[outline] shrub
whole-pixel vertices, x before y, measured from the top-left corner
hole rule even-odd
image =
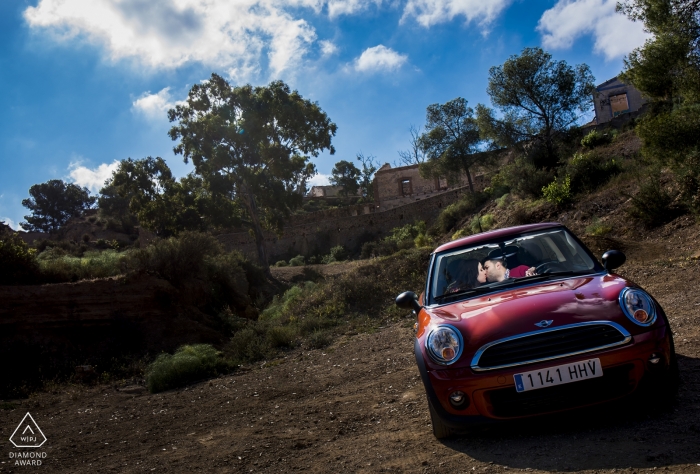
[[[576,153],[568,163],[566,167],[566,173],[570,180],[571,193],[585,192],[589,192],[594,190],[604,184],[614,176],[620,173],[622,170],[619,160],[604,158],[591,153],[586,154]]]
[[[436,225],[442,233],[446,233],[452,229],[468,215],[476,211],[488,198],[487,193],[476,192],[467,194],[458,201],[449,205],[441,212],[436,221]]]
[[[508,203],[511,201],[511,197],[509,193],[504,194],[495,200],[498,208],[502,208],[507,207]]]
[[[612,136],[608,134],[604,134],[599,132],[594,129],[585,136],[581,141],[581,146],[591,149],[601,145],[607,144],[611,142]]]
[[[414,242],[415,247],[421,248],[422,247],[432,247],[433,245],[433,241],[427,234],[423,233],[422,233],[415,237]]]
[[[382,240],[378,242],[367,242],[362,246],[360,258],[364,259],[391,255],[398,251],[398,247],[395,241],[391,240]]]
[[[332,334],[327,331],[319,330],[315,330],[308,338],[308,344],[309,348],[316,349],[321,349],[326,347],[331,344],[333,339]]]
[[[470,233],[465,229],[461,229],[457,231],[452,235],[451,240],[456,240],[463,237],[470,235]]]
[[[151,393],[155,393],[189,384],[193,382],[228,372],[232,369],[231,365],[221,357],[221,353],[208,344],[199,344],[195,345],[186,345],[179,348],[173,355],[167,354],[162,354],[147,368],[146,381],[148,389]]]
[[[292,266],[304,266],[305,264],[305,260],[303,256],[301,255],[297,255],[297,256],[291,259],[290,258],[289,265]]]
[[[542,192],[542,188],[554,179],[554,171],[537,168],[532,162],[522,157],[516,159],[514,163],[509,164],[503,167],[499,173],[500,177],[507,185],[513,193],[525,197],[532,197],[539,198]]]
[[[339,245],[332,248],[331,248],[330,252],[330,256],[334,258],[337,261],[342,261],[347,259],[348,257],[348,253],[346,249],[341,245]]]
[[[31,248],[15,233],[3,235],[0,239],[0,284],[8,285],[11,284],[22,284],[35,282],[39,275],[39,268],[36,261],[36,250]]]
[[[279,260],[281,261],[277,261],[274,265],[276,267],[287,267],[288,265],[288,263],[284,260]]]
[[[293,347],[298,336],[298,329],[293,326],[272,326],[267,332],[267,337],[271,347],[275,348],[278,347]]]
[[[643,142],[642,151],[647,157],[657,159],[663,163],[683,163],[691,150],[700,148],[700,107],[696,105],[687,105],[675,109],[670,112],[654,115],[648,114],[641,120],[636,128],[637,133]]]
[[[60,248],[50,248],[38,255],[37,259],[42,275],[42,279],[47,282],[54,283],[115,276],[125,273],[131,269],[136,269],[137,263],[129,251],[120,253],[114,250],[94,251],[86,251],[81,258],[70,255]]]
[[[590,225],[586,227],[586,233],[592,236],[604,236],[608,234],[613,230],[611,226],[604,224],[598,217],[594,217],[593,221]]]
[[[263,328],[254,326],[252,327],[247,327],[236,332],[227,347],[225,352],[230,356],[233,361],[244,362],[253,362],[271,357],[274,353],[271,348],[268,340],[265,336]]]
[[[567,175],[562,182],[556,180],[541,189],[544,199],[553,204],[558,205],[563,205],[568,203],[572,200],[571,187],[571,178]]]
[[[632,206],[628,211],[630,216],[642,222],[645,227],[651,228],[663,224],[672,217],[671,206],[673,198],[661,185],[658,178],[652,176],[641,186],[639,192],[634,196],[630,196],[632,200]]]
[[[91,238],[89,234],[84,234],[82,237],[82,241],[86,243],[90,242]]]
[[[486,214],[482,216],[475,216],[470,223],[470,229],[473,234],[489,231],[493,226],[494,222],[494,216],[491,214]]]

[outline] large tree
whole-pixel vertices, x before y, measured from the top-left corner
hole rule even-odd
[[[368,155],[366,156],[361,152],[356,155],[357,162],[358,160],[361,165],[359,180],[359,185],[362,196],[368,200],[374,200],[373,184],[374,174],[380,166],[380,164],[373,155]]]
[[[341,160],[334,165],[329,180],[332,185],[344,188],[339,193],[344,196],[353,195],[357,195],[360,186],[359,181],[362,172],[351,162],[345,160]]]
[[[173,178],[172,173],[166,162],[160,157],[149,157],[139,160],[126,159],[121,161],[112,176],[101,191],[101,196],[98,203],[102,212],[115,217],[123,217],[125,212],[135,216],[141,225],[162,236],[170,236],[185,230],[204,230],[214,227],[224,227],[239,224],[240,211],[236,207],[234,202],[221,196],[213,196],[201,178],[190,174],[179,180]]]
[[[621,76],[624,81],[632,84],[654,102],[670,104],[685,101],[696,102],[700,101],[700,0],[624,0],[618,4],[618,10],[626,14],[631,20],[643,22],[645,29],[653,35],[644,45],[632,51],[625,60],[625,68]]]
[[[33,214],[25,216],[26,222],[22,222],[20,226],[29,231],[55,232],[72,217],[76,217],[95,203],[96,198],[89,195],[89,189],[70,183],[66,183],[61,180],[51,180],[45,183],[32,185],[29,190],[30,198],[22,200],[22,205],[30,210]]]
[[[477,105],[477,118],[482,135],[498,147],[522,146],[527,143],[543,145],[544,155],[537,165],[544,167],[556,166],[557,162],[554,140],[555,133],[564,131],[577,122],[583,114],[592,107],[591,95],[594,87],[594,78],[586,64],[571,67],[564,61],[555,61],[550,54],[539,48],[525,48],[520,55],[512,55],[503,65],[490,68],[487,91],[493,104],[502,114],[498,119],[493,110],[481,104]]]
[[[192,159],[196,174],[200,176],[212,192],[235,200],[244,211],[256,241],[259,262],[269,272],[268,258],[263,232],[264,228],[281,231],[285,217],[302,202],[302,192],[306,182],[316,171],[309,159],[325,149],[335,152],[331,142],[337,128],[317,104],[305,99],[281,81],[275,81],[264,87],[241,86],[233,88],[225,79],[213,73],[210,79],[192,87],[185,103],[169,110],[170,122],[178,122],[169,132],[171,139],[181,141],[174,148],[175,154],[182,154],[186,162]]]
[[[428,159],[420,166],[421,174],[428,177],[452,176],[461,172],[466,174],[471,192],[474,191],[471,169],[483,158],[478,152],[478,146],[481,140],[477,123],[474,117],[474,112],[465,99],[459,97],[443,104],[432,104],[427,107],[425,132],[419,138],[420,144]]]

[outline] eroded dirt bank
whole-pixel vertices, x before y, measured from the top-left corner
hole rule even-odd
[[[412,354],[411,320],[368,334],[346,335],[328,349],[290,353],[287,358],[229,376],[153,396],[136,388],[62,386],[0,410],[0,472],[378,472],[489,472],[526,471],[643,472],[662,469],[673,472],[700,472],[700,332],[698,326],[700,263],[692,260],[658,260],[650,264],[630,263],[619,272],[639,282],[658,298],[672,320],[683,381],[677,405],[666,413],[633,415],[596,409],[577,416],[559,416],[554,420],[530,422],[441,442],[432,437],[425,397]],[[41,467],[15,466],[9,454],[18,451],[7,441],[26,411],[30,411],[49,440],[40,450],[48,454]]]

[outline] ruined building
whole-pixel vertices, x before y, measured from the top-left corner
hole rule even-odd
[[[615,77],[597,86],[594,92],[594,104],[596,120],[597,125],[609,122],[615,118],[630,113],[638,112],[646,102],[642,96],[641,92],[629,84],[625,84]]]

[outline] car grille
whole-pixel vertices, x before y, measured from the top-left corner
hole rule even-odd
[[[630,372],[635,366],[631,364],[607,369],[602,377],[551,387],[518,393],[514,387],[494,390],[486,392],[487,399],[491,402],[491,411],[494,416],[505,418],[532,415],[580,407],[615,399],[631,393],[635,386],[634,382],[630,377]]]
[[[472,369],[479,371],[489,370],[520,365],[569,356],[624,344],[632,340],[630,335],[623,327],[611,322],[578,323],[577,324],[528,333],[488,344],[480,349],[476,354],[472,362]]]

